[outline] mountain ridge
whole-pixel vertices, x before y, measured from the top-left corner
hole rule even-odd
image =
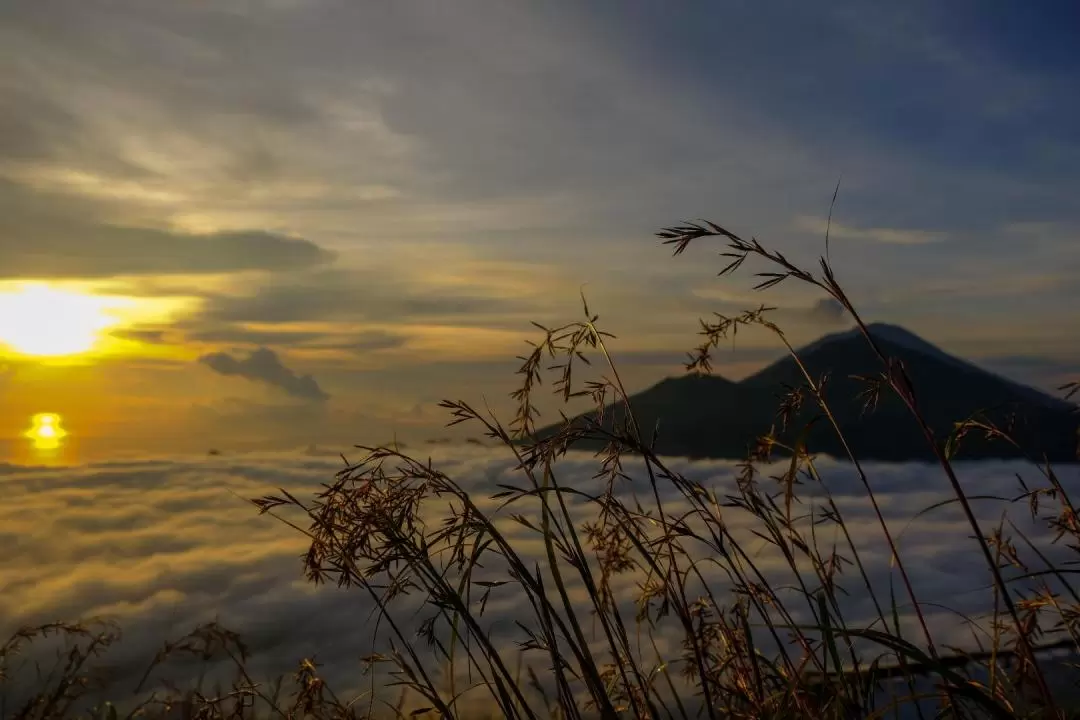
[[[901,326],[876,323],[866,327],[884,353],[904,361],[927,421],[940,443],[955,425],[977,411],[1001,427],[1019,418],[1012,431],[1023,450],[1039,458],[1044,451],[1052,461],[1077,462],[1077,440],[1080,429],[1080,414],[1073,404],[994,373],[947,353]],[[666,378],[629,398],[640,426],[648,436],[659,426],[655,449],[660,454],[705,458],[744,459],[750,447],[776,423],[776,412],[786,388],[804,386],[802,371],[791,357],[784,357],[738,382],[716,375],[698,373]],[[894,461],[929,460],[935,456],[908,410],[890,390],[884,389],[873,412],[867,413],[858,395],[867,385],[851,376],[877,376],[881,363],[857,328],[827,335],[795,351],[814,379],[827,375],[826,398],[835,418],[859,458]],[[957,459],[1016,458],[1024,453],[999,441],[993,442],[969,434],[962,444]],[[846,449],[828,423],[816,423],[804,437],[811,451],[846,458]],[[791,447],[817,409],[812,397],[804,397],[801,408],[792,415],[787,428],[777,432],[777,439]],[[605,425],[610,429],[624,410],[614,404],[605,409]],[[560,424],[538,430],[538,437],[547,437],[560,430]],[[594,413],[582,413],[571,420],[579,424]],[[578,447],[598,447],[601,442],[585,440]]]
[[[1048,403],[1053,406],[1065,407],[1069,408],[1074,407],[1073,403],[1055,397],[1035,388],[984,368],[973,362],[959,358],[944,351],[912,332],[898,325],[879,322],[866,325],[871,335],[941,360],[992,376],[1002,382],[1010,384],[1020,392],[1029,395],[1032,401]],[[832,338],[838,338],[848,336],[860,338],[861,334],[857,327],[846,331],[827,335],[797,351],[801,354],[810,350],[815,346]]]

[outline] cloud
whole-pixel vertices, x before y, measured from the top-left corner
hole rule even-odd
[[[133,687],[161,644],[212,618],[241,633],[254,652],[251,669],[258,681],[291,671],[301,658],[316,656],[336,691],[358,690],[356,659],[372,648],[372,623],[366,622],[372,604],[363,594],[326,585],[316,588],[302,578],[300,556],[307,547],[304,536],[242,502],[284,488],[305,502],[342,468],[341,459],[328,449],[326,453],[225,454],[216,458],[171,457],[60,468],[0,465],[6,500],[0,508],[0,543],[17,551],[0,555],[0,639],[23,624],[100,615],[114,616],[125,631],[122,642],[102,657],[125,689]],[[916,517],[916,513],[950,495],[946,480],[926,465],[867,464],[864,468],[888,523],[893,527],[914,588],[925,606],[938,601],[976,617],[994,607],[983,564],[962,511],[953,503]],[[819,457],[818,468],[850,527],[871,581],[883,594],[898,578],[858,475],[850,465]],[[513,457],[504,451],[470,447],[424,446],[435,467],[459,481],[482,510],[493,514],[501,502],[490,497],[498,483],[520,484]],[[746,547],[774,587],[793,579],[780,557],[754,535],[760,523],[737,508],[725,509],[726,528]],[[1016,471],[1032,482],[1036,473],[1022,463],[982,463],[959,466],[960,481],[980,495],[1014,495]],[[485,618],[492,626],[492,639],[513,655],[517,619],[531,624],[525,604],[510,586],[492,591]],[[696,462],[674,459],[671,468],[724,494],[736,492],[737,462]],[[587,494],[599,491],[595,457],[573,451],[555,466],[561,483]],[[839,581],[850,594],[838,595],[850,623],[858,628],[868,624],[875,613],[858,576],[842,574]],[[534,533],[505,519],[501,529],[529,566],[547,561]],[[928,621],[941,642],[965,645],[972,637],[950,614],[929,612]],[[31,645],[23,657],[31,663],[21,671],[14,665],[8,691],[17,693],[21,682],[32,681],[34,660],[49,668],[54,659],[48,646]],[[1044,552],[1059,553],[1045,528],[1030,528],[1026,506],[1009,506],[1009,515]],[[624,470],[631,479],[617,487],[625,500],[637,489],[649,496],[640,464],[628,461]],[[985,527],[997,526],[1003,505],[979,500],[972,508]],[[397,609],[407,631],[415,629],[415,597],[401,597]],[[155,678],[190,679],[200,668],[167,665]],[[729,581],[702,564],[719,599],[728,598]],[[835,532],[826,523],[817,527],[818,541],[827,551]],[[618,578],[628,603],[634,601],[636,577]],[[1076,467],[1058,468],[1064,485],[1080,481]],[[592,517],[592,512],[571,499],[570,510],[579,521]],[[207,678],[229,680],[227,667],[210,666]],[[799,486],[804,502],[822,503],[809,486]],[[530,517],[537,507],[521,501],[513,509]],[[673,513],[683,506],[677,496],[665,495]],[[571,603],[581,603],[584,597],[571,582]],[[911,621],[906,604],[900,601],[901,622]],[[764,467],[762,477],[783,469]]]
[[[219,273],[252,270],[295,270],[321,265],[331,261],[335,254],[305,239],[263,230],[244,230],[198,233],[147,226],[128,226],[94,218],[92,208],[83,215],[84,204],[31,190],[0,180],[0,277],[103,277],[119,275],[173,275]]]
[[[284,270],[326,263],[332,254],[310,242],[263,231],[217,233],[198,235],[160,230],[101,226],[57,228],[55,234],[47,234],[40,226],[33,232],[17,232],[0,221],[0,273],[5,278],[33,277],[85,277],[145,274],[184,274],[217,273],[248,270]]]
[[[974,358],[978,365],[1009,378],[1044,390],[1056,397],[1062,397],[1064,393],[1059,389],[1064,383],[1080,379],[1080,356],[1050,357],[1031,354],[1019,355],[993,355]]]
[[[190,341],[236,345],[278,346],[283,345],[295,346],[326,339],[328,333],[315,331],[305,331],[265,329],[252,329],[236,323],[231,323],[203,329],[198,329],[185,333],[185,337]],[[199,327],[199,323],[188,323],[195,327]]]
[[[122,328],[109,331],[109,335],[122,339],[151,344],[162,344],[168,342],[168,331],[161,329],[131,328]]]
[[[410,338],[410,334],[379,329],[362,330],[347,322],[337,325],[325,323],[312,323],[312,330],[294,329],[297,325],[288,323],[270,323],[254,327],[241,323],[204,323],[200,317],[192,321],[180,323],[175,328],[184,332],[184,338],[189,342],[224,344],[234,347],[242,346],[281,347],[319,351],[331,351],[354,355],[359,355],[403,348]]]
[[[54,149],[54,140],[79,129],[80,123],[72,114],[39,94],[25,88],[9,88],[0,98],[0,160],[24,160],[49,156]]]
[[[358,353],[365,353],[400,348],[408,342],[408,336],[382,331],[369,331],[360,334],[333,346],[338,349],[348,350]]]
[[[809,329],[811,335],[821,332],[820,327],[833,327],[846,324],[846,311],[840,303],[831,297],[821,298],[809,305],[789,304],[782,305],[771,314],[771,319],[786,330],[790,328],[800,333],[799,338],[806,336]]]
[[[252,289],[242,287],[231,293],[205,293],[201,311],[186,323],[194,333],[215,332],[250,324],[265,329],[278,324],[282,330],[298,330],[301,323],[382,325],[392,327],[409,324],[503,328],[527,328],[528,320],[544,313],[560,298],[551,296],[547,289],[563,285],[557,277],[545,282],[551,273],[543,266],[462,259],[452,251],[431,247],[427,261],[397,256],[394,264],[377,257],[360,267],[337,267],[274,274]],[[346,330],[346,337],[338,336],[338,341],[351,342]],[[572,298],[569,287],[565,297]]]
[[[208,297],[204,316],[206,320],[238,323],[285,323],[303,321],[329,321],[346,318],[390,322],[406,319],[468,317],[478,320],[481,312],[495,308],[495,299],[476,294],[441,293],[373,277],[369,273],[329,271],[305,276],[280,277],[260,287],[255,293],[246,295],[221,295]],[[521,300],[499,300],[498,309],[523,307]]]
[[[934,231],[880,227],[860,228],[844,225],[834,221],[830,225],[825,218],[809,216],[798,216],[795,221],[795,229],[824,236],[827,228],[831,239],[857,240],[883,244],[904,245],[924,245],[942,242],[948,239],[948,233]]]
[[[222,352],[208,354],[199,358],[199,362],[219,373],[228,376],[237,376],[276,387],[297,398],[321,402],[329,399],[329,395],[324,392],[313,377],[309,375],[299,376],[282,364],[276,353],[268,348],[262,347],[253,351],[245,358],[240,359]]]
[[[846,311],[840,303],[832,298],[821,298],[806,312],[809,318],[822,324],[836,324],[842,322],[845,316]]]

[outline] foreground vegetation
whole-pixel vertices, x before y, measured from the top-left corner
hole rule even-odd
[[[738,272],[749,258],[771,266],[757,274],[763,291],[782,282],[807,282],[843,306],[880,362],[880,373],[864,378],[867,413],[887,393],[901,400],[931,450],[940,474],[944,505],[959,506],[986,567],[988,616],[961,618],[971,628],[972,644],[960,652],[935,636],[867,472],[830,409],[827,378],[808,373],[780,399],[774,428],[749,449],[733,494],[725,495],[681,475],[653,452],[656,428],[639,427],[600,322],[583,301],[584,319],[543,333],[520,366],[515,415],[507,425],[461,400],[443,402],[454,423],[473,423],[514,457],[520,483],[491,488],[503,511],[490,513],[452,477],[395,447],[364,448],[367,457],[346,467],[312,499],[284,492],[253,500],[260,512],[274,515],[311,540],[303,563],[308,580],[354,588],[375,608],[374,632],[381,650],[369,656],[367,686],[345,697],[328,688],[312,660],[302,660],[294,676],[262,685],[245,670],[248,653],[240,637],[215,624],[199,627],[153,657],[140,688],[104,688],[117,704],[88,702],[109,679],[93,670],[102,652],[120,636],[113,627],[60,623],[21,631],[0,648],[0,672],[25,644],[55,633],[69,638],[68,650],[52,673],[39,676],[33,693],[3,708],[3,717],[328,717],[441,716],[445,717],[824,718],[885,717],[1065,717],[1068,698],[1052,689],[1039,648],[1077,649],[1080,595],[1072,582],[1080,531],[1072,500],[1053,466],[1031,451],[1032,478],[1019,477],[1017,496],[996,498],[1004,506],[1025,505],[1032,521],[1052,528],[1061,550],[1052,553],[1004,515],[995,526],[980,524],[954,467],[955,453],[969,437],[1016,445],[1008,431],[979,416],[958,419],[949,437],[934,436],[922,409],[936,400],[920,396],[903,364],[879,348],[824,257],[812,272],[711,222],[669,228],[658,234],[679,255],[695,240],[719,239],[730,262],[720,275]],[[830,426],[859,477],[900,582],[884,584],[869,573],[843,514],[818,469],[806,432],[814,424]],[[709,373],[711,351],[751,324],[772,331],[798,363],[797,353],[764,307],[702,323],[702,343],[691,356],[687,370]],[[204,662],[223,658],[235,668],[235,682],[211,692],[199,687],[154,688],[155,672],[182,655]],[[588,396],[598,408],[592,419],[539,438],[535,402],[546,371],[562,400]],[[561,483],[558,463],[577,442],[600,439],[604,449],[595,456],[602,490],[592,494]],[[755,532],[787,570],[780,578],[732,530],[728,519],[737,511],[755,518]],[[493,633],[488,607],[504,599],[518,607],[513,643]],[[536,535],[545,563],[536,563],[508,538],[511,524]],[[865,593],[875,611],[870,623],[845,614],[843,597]],[[792,435],[787,423],[804,407],[816,408],[812,420]],[[615,423],[602,416],[613,402],[620,409]],[[764,475],[780,459],[783,473]]]

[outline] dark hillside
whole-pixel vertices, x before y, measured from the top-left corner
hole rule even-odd
[[[883,324],[869,327],[883,352],[904,361],[926,418],[939,440],[946,437],[955,423],[979,411],[1002,427],[1010,424],[1021,447],[1037,456],[1044,452],[1054,461],[1075,461],[1079,418],[1073,405],[1001,377],[949,355],[906,330]],[[794,360],[787,356],[738,383],[715,376],[688,375],[664,380],[630,399],[647,439],[659,422],[657,450],[660,454],[695,457],[742,458],[755,438],[769,431],[786,386],[803,386],[803,377]],[[827,374],[826,397],[841,428],[860,458],[893,461],[929,460],[933,457],[917,425],[899,399],[885,388],[874,410],[864,412],[864,399],[859,397],[868,384],[851,376],[875,376],[882,368],[865,339],[852,331],[828,336],[799,350],[799,357],[815,379]],[[963,442],[956,459],[1017,458],[1019,452],[1001,441],[987,442],[972,432]],[[811,451],[844,457],[844,448],[824,418],[811,429],[808,439]],[[800,411],[779,437],[790,445],[818,410],[808,395]],[[622,416],[622,408],[609,408],[605,425]],[[539,432],[542,438],[556,429],[551,426]]]

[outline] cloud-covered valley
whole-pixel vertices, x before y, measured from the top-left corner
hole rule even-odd
[[[371,649],[370,601],[359,591],[311,585],[302,577],[301,556],[308,546],[303,535],[243,502],[284,488],[307,501],[344,466],[340,457],[332,454],[279,453],[116,462],[64,468],[0,466],[0,484],[5,498],[0,516],[0,636],[27,624],[101,616],[116,618],[125,636],[105,657],[125,688],[134,688],[144,668],[166,639],[175,639],[199,623],[215,619],[241,634],[255,653],[251,667],[257,676],[272,677],[292,671],[300,658],[316,656],[330,681],[345,689],[361,686],[360,657]],[[942,642],[970,646],[973,632],[953,611],[975,616],[987,610],[992,599],[988,576],[959,508],[952,503],[918,516],[919,512],[950,496],[947,483],[938,468],[916,464],[868,466],[869,478],[893,532],[900,537],[901,552],[934,631]],[[822,458],[817,464],[856,540],[871,578],[884,592],[896,577],[865,494],[851,466]],[[508,452],[481,447],[431,446],[416,450],[470,491],[484,510],[494,511],[496,483],[524,484]],[[1016,474],[1038,487],[1036,469],[1018,463],[996,462],[960,466],[960,479],[971,496],[1016,497],[1020,492]],[[754,538],[755,520],[734,508],[724,518],[778,587],[788,571],[763,542]],[[735,463],[723,461],[693,462],[674,460],[671,468],[724,494],[734,493]],[[492,593],[487,612],[497,638],[518,641],[511,620],[521,618],[523,602],[506,588]],[[572,453],[556,467],[561,484],[587,492],[599,490],[595,458]],[[845,578],[849,619],[869,624],[874,613],[856,574]],[[1008,513],[1051,558],[1062,552],[1046,528],[1026,522],[1027,506],[1012,504]],[[527,558],[543,564],[543,546],[532,531],[505,519],[511,540]],[[972,503],[985,529],[1001,520],[1002,502],[978,499]],[[1069,490],[1080,486],[1080,467],[1059,468],[1061,480]],[[832,528],[817,537],[824,546],[839,541]],[[635,579],[624,579],[627,598],[634,594]],[[44,650],[32,650],[24,658],[42,660]],[[718,575],[715,587],[722,593],[728,582]],[[809,503],[815,492],[806,486],[801,491]],[[405,617],[414,600],[403,599]]]

